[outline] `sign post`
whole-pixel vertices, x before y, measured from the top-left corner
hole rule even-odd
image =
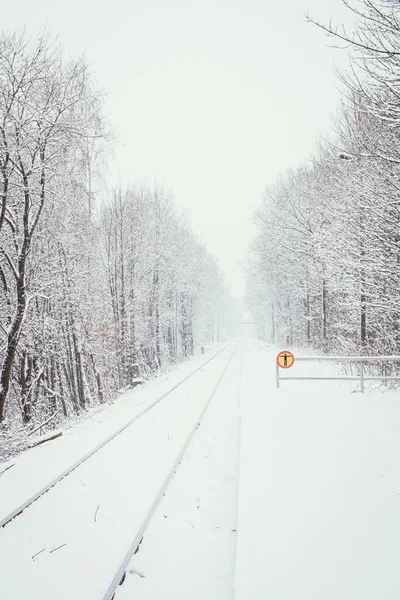
[[[291,367],[294,363],[294,355],[290,351],[284,350],[279,352],[276,358],[276,387],[279,388],[279,369],[282,368],[286,369]]]

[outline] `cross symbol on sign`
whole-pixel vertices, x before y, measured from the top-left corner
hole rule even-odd
[[[289,351],[282,351],[278,354],[277,359],[277,363],[279,367],[283,368],[287,368],[291,367],[294,363],[294,355]]]

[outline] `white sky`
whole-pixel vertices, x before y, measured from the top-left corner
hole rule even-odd
[[[101,87],[107,91],[106,109],[121,143],[116,147],[112,173],[123,181],[147,178],[151,182],[155,178],[173,191],[178,204],[190,210],[194,229],[218,259],[233,293],[239,296],[244,292],[244,278],[238,265],[251,239],[251,216],[265,186],[288,167],[301,163],[313,149],[316,137],[330,129],[330,115],[335,112],[339,97],[332,63],[344,62],[344,53],[327,48],[328,41],[317,28],[305,22],[305,11],[323,20],[335,15],[340,22],[346,14],[339,0],[285,0],[281,3],[271,0],[72,0],[60,3],[50,0],[21,0],[2,11],[2,28],[13,30],[26,26],[30,33],[40,33],[45,26],[51,33],[59,34],[67,52],[85,54]]]

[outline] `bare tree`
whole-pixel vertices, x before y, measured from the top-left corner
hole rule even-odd
[[[60,47],[45,36],[33,44],[25,35],[3,35],[0,41],[0,59],[1,127],[0,156],[3,184],[0,250],[2,260],[3,286],[7,292],[12,286],[15,290],[13,312],[7,332],[5,353],[0,376],[0,420],[2,420],[16,353],[29,303],[32,299],[27,278],[28,266],[35,236],[38,231],[45,206],[57,200],[55,192],[57,180],[65,167],[65,158],[74,139],[87,135],[87,121],[97,102],[94,92],[91,88],[87,68],[83,60],[66,63],[62,59]],[[4,226],[8,226],[8,235],[4,237]]]

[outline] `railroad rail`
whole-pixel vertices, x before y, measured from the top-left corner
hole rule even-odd
[[[203,407],[193,425],[167,476],[163,482],[151,506],[140,527],[134,532],[132,542],[128,550],[122,560],[119,567],[111,581],[109,586],[102,600],[114,600],[117,589],[124,582],[126,574],[126,570],[133,556],[136,552],[143,538],[145,532],[152,518],[164,495],[166,490],[174,475],[196,431],[199,427],[204,416],[220,384],[230,365],[237,350],[236,346]]]
[[[168,396],[175,390],[187,381],[194,375],[228,348],[230,344],[227,344],[221,349],[205,361],[193,371],[186,376],[180,381],[164,393],[117,430],[75,462],[31,496],[1,520],[0,521],[0,529],[4,527],[42,496],[95,454],[119,435]]]

